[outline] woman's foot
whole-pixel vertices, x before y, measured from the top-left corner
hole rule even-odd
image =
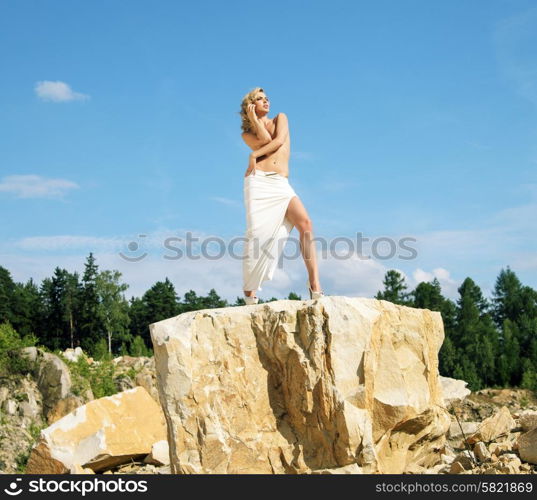
[[[254,296],[245,296],[244,298],[246,306],[247,305],[253,305],[258,304],[259,298]]]
[[[321,288],[317,291],[312,290],[311,286],[309,281],[308,280],[307,284],[310,295],[310,299],[314,299],[312,300],[318,299],[324,296],[324,293]]]

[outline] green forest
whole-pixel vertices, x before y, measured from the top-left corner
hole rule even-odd
[[[80,347],[90,356],[101,359],[119,355],[150,356],[152,351],[148,325],[188,311],[244,305],[244,298],[238,297],[232,305],[211,289],[207,296],[198,296],[192,289],[180,299],[169,279],[157,282],[140,297],[133,297],[129,302],[124,295],[129,286],[121,281],[120,271],[100,270],[91,252],[85,262],[83,275],[56,267],[53,276],[45,279],[38,285],[31,279],[25,283],[14,282],[8,269],[0,266],[0,357],[15,346],[39,345],[51,350]],[[468,276],[459,287],[456,302],[443,296],[438,280],[420,283],[410,292],[403,276],[396,270],[387,271],[383,283],[384,289],[375,294],[375,298],[411,307],[424,308],[440,312],[444,322],[445,338],[439,357],[441,375],[466,380],[470,389],[475,391],[485,387],[520,387],[537,391],[537,292],[529,286],[524,286],[513,271],[509,267],[501,270],[496,279],[492,299],[487,299],[473,280]],[[290,293],[287,299],[303,300],[298,294]],[[279,299],[272,297],[268,302]]]

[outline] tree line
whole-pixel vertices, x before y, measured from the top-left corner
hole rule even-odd
[[[185,312],[202,309],[244,305],[244,299],[239,297],[232,304],[220,297],[214,289],[210,290],[207,296],[199,296],[191,289],[180,301],[173,285],[168,278],[157,282],[140,297],[124,298],[129,285],[122,283],[120,271],[100,270],[91,252],[85,262],[82,276],[56,266],[52,277],[44,279],[39,286],[31,279],[24,283],[14,282],[9,271],[0,265],[0,324],[7,323],[21,336],[35,335],[41,345],[53,350],[80,347],[91,356],[100,359],[106,353],[117,355],[150,355],[152,350],[149,328],[149,324],[175,316]],[[292,293],[286,298],[300,300],[300,296]]]
[[[100,270],[91,252],[86,260],[82,276],[57,267],[52,277],[44,279],[39,286],[30,278],[25,284],[14,282],[8,270],[0,266],[0,324],[9,323],[20,336],[34,335],[40,344],[52,350],[80,347],[90,355],[99,359],[105,355],[152,355],[152,346],[148,325],[193,310],[244,305],[244,299],[238,296],[233,304],[221,298],[213,288],[206,296],[199,296],[192,289],[180,299],[169,279],[157,282],[140,297],[124,298],[129,285],[122,283],[120,271]],[[466,380],[472,390],[496,386],[523,387],[537,391],[537,292],[528,286],[524,286],[508,266],[497,277],[491,301],[485,298],[481,290],[470,277],[466,278],[458,289],[459,296],[456,301],[443,297],[438,279],[420,283],[410,292],[403,276],[396,270],[387,271],[383,283],[384,289],[376,294],[375,298],[411,307],[424,308],[440,312],[444,323],[445,339],[439,354],[439,368],[442,375]],[[290,292],[288,299],[301,300],[299,295]]]
[[[458,288],[458,298],[455,302],[442,296],[440,284],[436,278],[431,282],[421,282],[410,292],[400,272],[391,270],[386,273],[383,283],[384,290],[377,293],[376,298],[411,307],[424,308],[440,312],[444,323],[445,339],[439,354],[439,370],[442,375],[465,380],[471,390],[478,390],[484,387],[521,387],[537,391],[537,292],[529,286],[524,286],[509,266],[497,275],[491,301],[485,298],[480,287],[468,276]]]

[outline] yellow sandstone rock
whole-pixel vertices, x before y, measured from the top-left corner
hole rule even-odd
[[[27,465],[26,474],[59,474],[68,472],[77,465],[83,468],[89,468],[97,472],[112,466],[128,462],[131,458],[142,457],[150,453],[153,444],[166,438],[166,426],[161,408],[142,386],[110,396],[94,400],[78,408],[42,431],[38,442],[31,452]]]
[[[488,443],[500,437],[508,438],[511,430],[515,428],[516,424],[507,407],[504,406],[495,414],[482,422],[477,432],[468,438],[468,441],[471,445],[481,441]]]
[[[189,312],[151,325],[159,393],[168,427],[172,473],[309,473],[358,465],[362,472],[401,473],[411,466],[431,467],[441,460],[438,451],[444,443],[450,419],[445,409],[438,377],[438,353],[444,337],[441,313],[401,306],[375,299],[340,297],[324,297],[315,301],[281,300],[264,304]]]

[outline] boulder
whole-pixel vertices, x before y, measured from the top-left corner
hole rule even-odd
[[[41,432],[40,438],[32,450],[27,465],[26,474],[51,474],[66,473],[78,466],[98,472],[116,465],[128,462],[133,458],[141,458],[150,453],[153,444],[166,438],[166,427],[162,411],[145,389],[139,387],[134,389],[92,401],[78,408],[73,412],[65,416]]]
[[[455,466],[456,463],[463,467],[464,470],[471,470],[476,464],[475,454],[472,451],[464,450],[457,455],[454,459],[452,466]]]
[[[459,422],[455,421],[450,424],[448,435],[450,439],[454,439],[462,437],[468,437],[477,432],[479,426],[479,422]]]
[[[84,354],[82,349],[79,347],[75,347],[77,348],[69,348],[65,350],[62,354],[65,358],[73,362],[77,362],[80,357]]]
[[[459,462],[458,461],[454,461],[451,465],[449,471],[450,474],[460,474],[466,471],[465,467]]]
[[[356,463],[363,472],[400,473],[412,466],[432,467],[440,460],[437,450],[443,446],[450,419],[443,406],[443,399],[438,377],[438,354],[444,335],[441,313],[407,307],[373,299],[331,296],[312,301],[281,300],[257,305],[193,311],[150,325],[155,357],[158,389],[168,427],[172,473],[309,473],[313,471],[339,469]]]
[[[144,459],[144,463],[155,465],[169,465],[170,462],[169,457],[169,448],[167,440],[162,440],[153,444],[151,450],[150,454]]]
[[[523,432],[527,432],[537,428],[537,411],[530,410],[526,410],[520,414],[519,419],[519,424]]]
[[[3,402],[2,406],[2,410],[8,415],[16,415],[19,407],[18,402],[12,399],[7,399]]]
[[[475,444],[474,449],[474,453],[477,458],[482,462],[486,462],[491,460],[491,455],[485,444],[483,442],[479,442]]]
[[[471,445],[481,441],[488,443],[500,437],[504,437],[508,436],[512,429],[516,428],[516,424],[507,407],[504,406],[495,414],[482,422],[477,432],[468,438],[468,441]]]
[[[467,384],[464,380],[460,380],[447,377],[439,376],[439,379],[445,404],[448,405],[451,403],[461,401],[472,392],[466,388]]]
[[[4,402],[5,400],[9,398],[10,392],[11,391],[7,388],[9,387],[2,386],[1,388],[0,386],[0,407]]]
[[[141,386],[145,388],[153,398],[156,402],[160,404],[159,399],[159,395],[157,386],[156,382],[156,378],[154,374],[154,368],[151,370],[145,367],[141,372],[137,373],[134,382],[137,386]]]
[[[72,385],[71,381],[70,372],[66,364],[57,356],[45,351],[39,359],[39,367],[37,384],[43,399],[43,415],[47,418],[57,403],[68,395]]]
[[[22,394],[24,399],[21,403],[20,401],[18,410],[20,415],[32,419],[36,419],[40,416],[41,412],[40,404],[37,401],[33,390],[29,389]]]
[[[37,348],[33,346],[31,347],[20,348],[19,355],[29,361],[33,363],[37,363],[41,351]]]
[[[49,410],[47,418],[49,424],[52,424],[62,418],[66,415],[72,412],[85,403],[84,399],[80,397],[71,394],[64,398],[60,400]]]
[[[518,439],[518,452],[522,460],[529,463],[533,464],[537,464],[537,428],[532,430],[521,435]]]

